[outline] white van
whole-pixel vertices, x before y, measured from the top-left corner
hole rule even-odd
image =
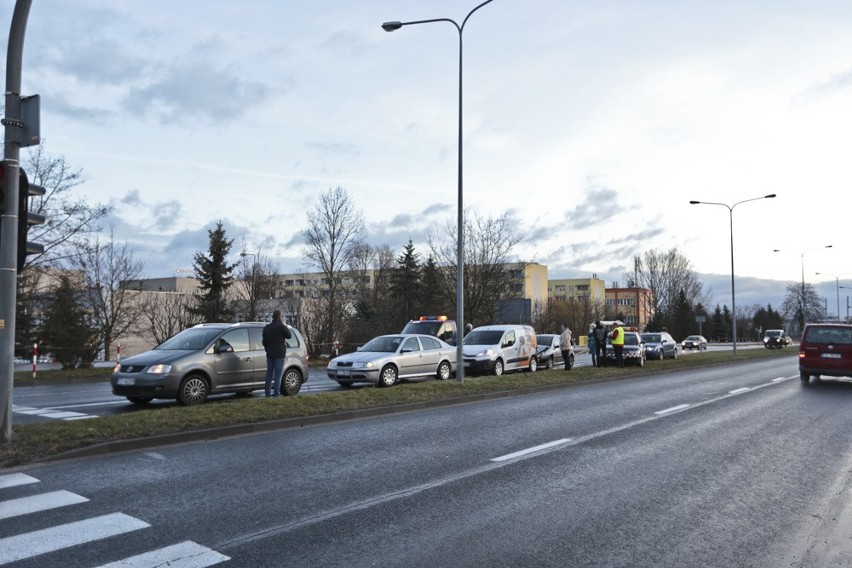
[[[537,359],[536,354],[537,346],[535,329],[527,325],[491,325],[474,328],[463,339],[463,359],[466,373],[502,375],[504,371],[523,369],[533,372],[537,369]]]

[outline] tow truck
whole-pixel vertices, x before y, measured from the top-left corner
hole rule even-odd
[[[456,345],[458,330],[455,320],[451,320],[445,315],[435,315],[433,316],[420,316],[418,319],[409,321],[400,333],[405,334],[425,334],[434,336],[442,340],[451,345]]]

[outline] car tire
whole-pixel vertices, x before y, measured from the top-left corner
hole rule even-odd
[[[127,396],[128,401],[137,406],[144,406],[151,402],[154,399],[151,397]]]
[[[673,351],[673,353],[672,358],[676,360],[678,357],[678,351],[676,347]]]
[[[644,367],[646,362],[646,358],[644,354],[638,359],[637,365],[640,367]]]
[[[181,381],[177,396],[177,400],[181,405],[190,406],[203,403],[207,398],[209,391],[209,387],[205,378],[198,374],[190,374]]]
[[[535,372],[538,368],[538,362],[537,357],[533,356],[530,359],[529,365],[527,369],[526,370],[531,373]]]
[[[294,396],[298,394],[301,388],[303,381],[301,373],[297,368],[291,368],[286,370],[282,378],[280,391],[283,396]]]
[[[398,375],[397,371],[395,367],[391,365],[387,365],[383,367],[379,375],[379,380],[377,384],[380,387],[389,387],[395,385],[398,381]]]
[[[658,359],[658,360],[662,361],[664,358],[665,357],[664,352],[662,348],[660,348]]]
[[[436,376],[437,380],[445,381],[449,379],[451,375],[451,365],[446,361],[442,361],[439,365],[437,369]]]
[[[552,357],[548,357],[543,367],[545,370],[549,370],[553,369],[555,364],[553,355]]]
[[[570,372],[573,368],[574,364],[574,357],[573,353],[569,355],[569,359],[565,363],[565,370]]]
[[[807,386],[810,384],[810,375],[806,373],[802,372],[800,374],[800,379],[802,383],[802,385]]]
[[[494,363],[492,371],[494,376],[501,376],[504,371],[504,364],[502,360],[498,358]]]

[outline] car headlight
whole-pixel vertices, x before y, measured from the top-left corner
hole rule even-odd
[[[172,366],[165,364],[156,364],[151,366],[150,366],[146,372],[149,374],[163,375],[168,374],[171,370]]]
[[[374,363],[370,362],[355,362],[354,364],[353,362],[353,367],[358,368],[372,368]]]
[[[477,353],[475,357],[479,358],[482,357],[486,357],[490,359],[493,356],[494,352],[493,350],[489,348],[490,349],[485,349]]]

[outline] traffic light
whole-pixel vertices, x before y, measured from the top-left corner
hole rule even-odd
[[[18,218],[17,271],[21,271],[28,255],[44,253],[44,245],[27,241],[27,234],[30,226],[44,224],[46,219],[43,215],[35,213],[29,211],[29,196],[44,196],[46,192],[44,187],[30,183],[23,169],[20,170]]]

